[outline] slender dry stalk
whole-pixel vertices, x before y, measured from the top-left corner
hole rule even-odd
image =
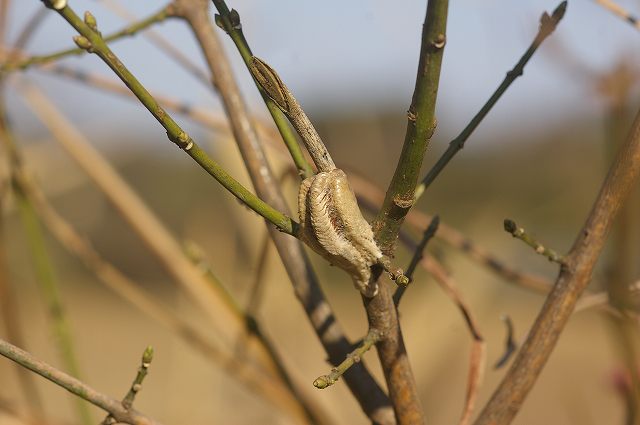
[[[566,262],[562,267],[553,289],[541,310],[524,344],[506,375],[494,393],[475,423],[479,425],[492,424],[498,425],[510,423],[518,412],[554,348],[559,337],[574,308],[578,298],[590,281],[593,269],[604,244],[614,218],[640,173],[640,113],[639,113],[624,144],[613,163],[590,213],[573,246],[566,256]]]

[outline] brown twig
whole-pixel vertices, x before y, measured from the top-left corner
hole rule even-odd
[[[506,365],[516,351],[517,349],[517,344],[515,340],[514,333],[514,326],[511,317],[507,315],[502,315],[501,319],[504,323],[506,328],[505,345],[504,351],[502,355],[496,362],[493,369],[499,369]]]
[[[409,265],[406,270],[405,275],[411,283],[413,279],[413,275],[416,268],[424,256],[424,251],[428,243],[436,234],[440,221],[437,215],[432,218],[430,223],[423,232],[423,236],[420,242],[416,246],[413,252],[413,255]],[[398,306],[407,286],[400,286],[394,293],[393,297],[396,307]]]
[[[127,409],[120,401],[100,393],[77,379],[37,359],[27,352],[1,339],[0,340],[0,355],[9,359],[32,371],[81,398],[89,402],[111,414],[118,422],[134,425],[160,425],[160,423],[141,413],[133,409]]]
[[[257,193],[269,204],[284,211],[289,210],[266,159],[263,150],[238,89],[226,56],[223,52],[207,13],[207,0],[178,0],[177,5],[181,16],[186,19],[195,34],[212,74],[228,115],[233,132]],[[294,289],[326,351],[329,355],[329,361],[337,365],[352,348],[347,340],[323,294],[309,261],[300,242],[281,233],[269,225],[269,231],[293,285]],[[370,419],[377,423],[384,424],[392,423],[392,417],[387,398],[362,364],[358,364],[345,375],[345,380]]]
[[[613,219],[627,196],[640,171],[640,114],[638,114],[626,142],[619,152],[602,186],[599,194],[586,221],[569,253],[553,288],[539,314],[524,344],[511,367],[476,421],[476,425],[493,424],[497,425],[510,423],[519,410],[550,355],[564,327],[572,312],[578,298],[589,282],[597,259],[602,249]]]

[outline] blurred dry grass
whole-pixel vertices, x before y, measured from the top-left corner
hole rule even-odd
[[[569,118],[563,128],[542,128],[535,134],[508,133],[489,144],[476,137],[421,200],[418,208],[435,214],[516,267],[553,278],[556,268],[502,231],[502,219],[512,217],[558,251],[567,251],[590,206],[606,170],[601,123],[586,117]],[[277,413],[171,334],[108,291],[55,241],[49,240],[78,347],[86,382],[111,396],[125,395],[142,351],[148,343],[156,347],[156,358],[136,406],[141,410],[167,423],[197,424],[289,423]],[[242,303],[246,302],[248,287],[252,280],[264,227],[259,217],[244,208],[196,166],[178,154],[143,155],[132,140],[129,150],[106,152],[127,179],[178,238],[196,241],[205,251],[216,274]],[[542,376],[515,423],[591,424],[622,423],[623,406],[611,383],[618,365],[603,313],[587,312],[574,316]],[[44,139],[27,144],[27,164],[59,211],[91,239],[101,253],[144,287],[177,309],[181,315],[206,332],[207,320],[181,293],[98,192],[56,145]],[[470,338],[459,313],[423,271],[418,271],[416,282],[403,301],[401,315],[406,341],[429,421],[433,424],[456,423],[463,403]],[[284,270],[274,254],[264,276],[267,286],[258,317],[291,371],[335,417],[338,423],[366,423],[343,383],[323,391],[313,390],[311,381],[328,370],[322,350],[292,292]],[[544,299],[512,286],[439,242],[429,247],[455,275],[482,328],[488,344],[489,367],[501,355],[505,328],[498,317],[508,313],[514,321],[520,341]],[[391,176],[404,130],[404,117],[387,114],[351,116],[317,118],[318,126],[339,167],[356,170],[383,187]],[[42,302],[38,293],[18,217],[10,207],[5,219],[5,240],[9,257],[10,279],[16,290],[29,351],[52,363],[58,364]],[[348,276],[313,257],[324,286],[350,337],[355,340],[366,332],[366,323],[358,293],[351,288]],[[73,417],[67,393],[39,379],[48,415],[54,423],[72,423]],[[11,363],[3,360],[0,364],[0,400],[18,408],[24,406]],[[215,157],[245,184],[249,183],[233,143],[214,138]],[[504,371],[488,370],[479,401],[485,401]],[[437,134],[426,163],[446,147],[447,135]],[[374,353],[364,358],[383,383]],[[286,194],[293,201],[298,184],[286,182]],[[92,134],[101,147],[114,134]],[[409,254],[399,249],[399,264],[407,263]],[[0,415],[0,425],[13,423]],[[640,240],[640,229],[635,225],[636,240]],[[280,170],[283,162],[274,156]]]

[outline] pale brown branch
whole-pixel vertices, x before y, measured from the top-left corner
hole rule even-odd
[[[640,172],[640,112],[636,118],[626,142],[619,152],[612,165],[589,215],[566,258],[552,291],[548,296],[523,346],[516,357],[511,367],[476,421],[476,425],[494,424],[499,425],[510,423],[518,412],[554,348],[559,337],[575,306],[577,300],[590,281],[595,264],[600,254],[614,218],[630,191]]]
[[[0,340],[0,355],[9,359],[32,371],[81,398],[89,402],[111,414],[118,422],[134,425],[162,425],[158,422],[134,409],[128,409],[123,406],[122,402],[99,392],[73,377],[37,359],[27,352],[1,339]]]

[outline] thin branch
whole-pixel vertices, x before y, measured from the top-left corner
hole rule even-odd
[[[443,53],[446,40],[446,27],[448,7],[448,0],[430,0],[428,4],[422,35],[421,49],[414,93],[408,115],[408,124],[402,151],[382,206],[372,226],[377,244],[385,255],[391,256],[395,250],[395,245],[398,234],[405,217],[413,203],[415,189],[426,149],[435,129],[435,108]],[[423,424],[425,420],[415,382],[405,347],[395,305],[389,289],[383,283],[374,299],[364,300],[370,329],[382,330],[383,338],[377,345],[378,354],[385,377],[396,416],[399,424]]]
[[[638,18],[616,3],[611,0],[595,0],[595,2],[611,12],[612,13],[618,16],[637,29],[640,29],[640,22]]]
[[[512,268],[508,263],[501,260],[486,249],[476,243],[455,229],[445,223],[441,222],[435,237],[443,241],[452,247],[459,250],[481,265],[486,267],[507,281],[537,293],[546,294],[551,290],[552,282],[539,276],[521,272]],[[376,212],[384,200],[384,194],[380,188],[361,177],[356,173],[350,172],[350,183],[358,198],[360,205]],[[421,231],[429,225],[433,217],[426,214],[416,209],[411,209],[406,217],[407,223],[417,231]]]
[[[145,107],[167,131],[167,137],[191,157],[209,174],[246,205],[273,224],[281,231],[293,235],[297,234],[298,226],[296,222],[275,209],[253,194],[232,177],[217,163],[209,157],[206,153],[173,119],[158,103],[140,82],[130,72],[110,49],[98,31],[79,18],[69,6],[65,5],[62,9],[56,11],[82,35],[73,38],[79,46],[99,56],[130,89]],[[85,19],[95,25],[95,18],[87,12]]]
[[[314,386],[319,389],[325,389],[332,385],[351,367],[361,361],[362,356],[380,341],[381,337],[380,333],[372,328],[367,334],[357,348],[348,354],[343,362],[331,369],[331,372],[327,375],[323,375],[315,379],[313,383]]]
[[[148,372],[149,367],[153,358],[154,351],[152,346],[148,346],[144,351],[142,356],[141,363],[134,379],[127,394],[122,401],[122,405],[128,410],[132,408],[134,400],[138,393],[142,388],[142,384]],[[101,425],[111,425],[116,423],[116,419],[109,413],[106,418],[102,421]]]
[[[185,116],[198,123],[214,131],[229,133],[227,122],[221,117],[216,117],[216,112],[210,109],[187,103],[179,99],[163,95],[156,93],[152,93],[153,96],[162,107],[169,110]],[[137,100],[136,96],[125,86],[121,84],[118,80],[107,78],[97,74],[75,69],[61,65],[45,65],[38,70],[68,78],[95,88],[130,99]],[[264,127],[260,127],[260,130],[265,131]]]
[[[506,329],[505,341],[504,346],[505,346],[504,351],[502,355],[496,362],[493,369],[499,369],[505,366],[511,358],[517,349],[517,344],[514,337],[514,326],[511,317],[507,315],[503,315],[501,318],[505,325]]]
[[[602,249],[613,219],[635,183],[640,172],[640,114],[638,114],[626,142],[619,152],[602,186],[599,194],[588,217],[573,246],[567,255],[553,289],[541,310],[524,344],[511,367],[477,420],[476,425],[494,424],[498,425],[510,423],[517,413],[549,357],[559,337],[575,306],[577,299],[589,283],[596,261]]]
[[[258,194],[281,211],[287,211],[288,207],[278,187],[277,180],[271,170],[239,92],[228,61],[223,52],[212,25],[207,16],[207,0],[180,0],[181,13],[192,28],[203,52],[226,108],[235,138],[254,185]],[[332,364],[338,365],[352,348],[323,293],[313,269],[300,241],[280,234],[270,227],[269,231],[294,288],[295,293],[302,305]],[[369,418],[376,424],[391,424],[395,423],[388,399],[362,363],[351,368],[345,375],[345,381]]]
[[[142,36],[147,39],[170,58],[193,76],[199,82],[206,87],[210,87],[211,82],[205,70],[197,64],[178,47],[175,46],[159,32],[153,29],[142,32]],[[137,18],[119,3],[112,0],[103,0],[102,3],[119,16],[133,24],[137,21]],[[175,8],[175,2],[172,2],[170,6]]]
[[[511,71],[507,72],[506,77],[500,85],[485,104],[458,136],[454,140],[450,142],[449,146],[436,163],[429,171],[415,191],[415,196],[416,200],[420,197],[455,155],[459,151],[463,148],[465,143],[469,137],[509,87],[519,76],[523,75],[524,68],[542,42],[553,32],[564,15],[567,7],[567,1],[563,1],[553,12],[550,17],[546,12],[541,17],[539,30],[534,40],[520,60]]]
[[[464,320],[472,339],[469,357],[469,368],[467,378],[467,386],[466,397],[464,406],[460,421],[460,425],[465,425],[469,423],[475,406],[483,379],[486,366],[486,344],[478,325],[470,308],[464,299],[455,281],[444,268],[444,267],[431,256],[426,256],[420,262],[421,266],[432,275],[439,286],[454,303],[459,310]]]
[[[86,54],[87,50],[80,47],[66,49],[49,54],[29,57],[14,61],[10,61],[0,65],[0,73],[4,73],[27,69],[32,66],[43,65],[70,56],[76,56]],[[151,26],[170,18],[175,17],[175,8],[171,2],[159,11],[141,20],[128,25],[120,30],[103,37],[104,43],[115,41],[128,36],[132,36],[146,29]]]
[[[609,300],[610,295],[608,291],[603,291],[598,293],[586,294],[580,298],[577,302],[574,310],[574,314],[593,308],[607,308],[611,306],[610,299]],[[638,295],[640,292],[640,280],[628,286],[629,295]]]
[[[9,359],[32,371],[81,398],[108,412],[119,422],[134,425],[160,425],[160,423],[133,409],[128,409],[124,407],[120,401],[100,393],[77,379],[37,359],[27,352],[1,339],[0,340],[0,355]]]
[[[424,256],[424,251],[428,243],[436,234],[440,221],[438,215],[435,215],[423,233],[422,239],[416,247],[409,265],[406,271],[405,276],[411,281],[413,281],[413,274],[417,266]],[[395,305],[398,306],[407,286],[400,286],[394,293],[393,297]]]
[[[515,238],[519,239],[532,248],[533,248],[536,253],[546,257],[549,261],[558,263],[559,264],[563,264],[565,260],[564,257],[558,254],[553,250],[541,244],[538,240],[528,233],[522,227],[518,227],[514,221],[510,219],[504,219],[504,230],[509,233]]]
[[[23,49],[35,34],[36,30],[40,28],[43,21],[50,13],[47,9],[41,8],[37,8],[34,12],[32,16],[26,22],[16,38],[16,40],[13,44],[13,50],[19,51]]]
[[[313,169],[306,159],[288,122],[276,102],[262,90],[260,92],[267,107],[297,168],[300,175],[305,178],[314,175]],[[253,63],[253,55],[243,32],[239,14],[235,9],[229,10],[224,0],[212,0],[219,13],[216,17],[216,23],[225,30],[236,46],[247,68],[251,70]],[[260,87],[257,80],[256,84]]]
[[[191,104],[175,98],[155,93],[151,93],[162,107],[186,117],[216,132],[231,136],[228,121],[217,112],[208,108]],[[59,65],[45,65],[38,70],[72,79],[80,83],[112,93],[121,95],[128,99],[137,99],[131,91],[117,80],[104,77],[98,74],[75,69]],[[255,116],[252,120],[261,139],[278,154],[282,156],[286,155],[275,129]]]

